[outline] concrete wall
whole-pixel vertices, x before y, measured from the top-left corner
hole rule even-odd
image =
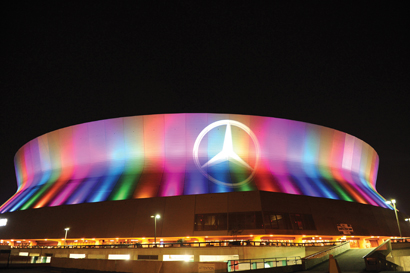
[[[241,234],[277,234],[322,235],[338,235],[337,224],[342,223],[351,224],[354,230],[355,235],[382,236],[397,236],[398,232],[394,212],[388,209],[351,202],[278,193],[255,191],[169,197],[140,199],[83,204],[41,208],[2,214],[3,218],[8,218],[7,226],[0,228],[1,239],[41,239],[48,238],[60,239],[64,237],[64,227],[70,227],[68,238],[83,238],[154,237],[154,221],[149,217],[157,213],[161,214],[161,218],[157,222],[157,237],[164,237],[206,236],[229,235],[229,230],[213,231],[194,231],[194,215],[201,213],[222,213],[252,211],[271,211],[281,213],[303,213],[312,214],[317,230],[290,230],[270,229],[244,230]],[[401,224],[403,236],[410,236],[410,225],[402,220]],[[406,216],[399,213],[401,220]]]
[[[310,247],[305,247],[305,256],[308,256],[313,254],[316,253],[323,251],[332,247],[333,246],[319,246],[321,247],[317,246],[318,247],[314,246],[308,246]]]
[[[387,260],[403,267],[403,271],[410,271],[410,249],[409,244],[401,243],[403,244],[391,244],[393,245],[391,246],[396,245],[396,249],[392,250],[391,254],[386,257]],[[406,246],[407,244],[407,248],[403,248]]]
[[[193,247],[183,248],[140,248],[120,249],[116,248],[110,249],[12,249],[11,255],[19,255],[19,252],[37,253],[41,256],[45,256],[46,254],[52,254],[53,257],[68,258],[70,254],[86,254],[86,258],[101,259],[108,259],[108,254],[129,254],[132,260],[137,260],[139,255],[158,255],[158,260],[162,261],[164,255],[194,255],[194,262],[200,262],[200,255],[239,255],[239,259],[271,258],[276,257],[287,257],[296,256],[305,257],[305,247],[239,247],[203,247],[197,248]]]
[[[183,273],[200,272],[206,266],[215,270],[207,272],[227,272],[227,264],[222,262],[209,263],[187,262],[181,262],[137,261],[124,261],[104,260],[82,259],[52,258],[50,266],[64,268],[70,268],[105,271],[120,272],[147,273],[147,272],[154,273],[171,273],[178,272]]]

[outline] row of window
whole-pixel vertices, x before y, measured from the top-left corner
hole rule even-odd
[[[240,256],[236,255],[199,255],[199,262],[226,262],[230,260],[238,260]],[[163,261],[177,261],[194,262],[194,255],[180,255],[168,254],[162,256]],[[131,254],[108,254],[108,260],[129,260],[133,258]],[[157,255],[138,255],[138,260],[158,260],[159,256]],[[77,254],[71,253],[68,258],[77,259],[84,259],[88,258],[91,259],[90,255],[82,254]],[[29,256],[29,252],[20,252],[18,256]],[[30,253],[30,257],[38,259],[37,253]],[[46,263],[50,263],[51,257],[40,257],[47,259]],[[37,254],[34,256],[31,254]]]
[[[316,230],[312,215],[308,214],[266,212],[257,211],[255,212],[245,212],[225,213],[203,214],[196,214],[195,217],[194,230],[197,231],[222,230],[229,230],[234,231],[246,229],[280,229],[303,230]]]

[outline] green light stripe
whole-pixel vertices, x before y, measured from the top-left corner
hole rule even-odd
[[[49,189],[54,183],[49,183],[51,182],[44,184],[42,188],[31,198],[18,210],[25,210],[31,207],[43,193]]]
[[[132,175],[128,175],[122,176],[120,181],[117,185],[119,186],[113,190],[113,194],[110,196],[109,200],[123,200],[131,198],[135,188],[137,180],[138,180],[139,174],[136,174]]]
[[[332,189],[334,189],[337,195],[342,199],[346,201],[351,201],[351,202],[355,201],[340,185],[335,181],[333,176],[329,170],[327,168],[321,167],[320,169],[319,167],[319,172],[323,179],[328,182]]]

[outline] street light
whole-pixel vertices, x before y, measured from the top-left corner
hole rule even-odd
[[[159,219],[160,219],[160,215],[158,214],[154,215],[156,216],[152,215],[151,218],[154,218],[154,232],[155,238],[154,236],[155,240],[154,238],[155,245],[156,247],[156,220]]]
[[[398,227],[400,236],[401,239],[402,236],[400,226],[398,217],[397,212],[396,205],[396,201],[397,200],[393,199],[389,201],[386,201],[387,204],[393,204],[394,212],[395,210],[395,215],[397,222]]]
[[[68,230],[70,230],[70,228],[66,227],[68,228],[63,229],[65,230],[65,236],[64,245],[66,245],[67,235]]]

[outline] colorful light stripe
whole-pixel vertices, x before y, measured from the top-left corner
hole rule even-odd
[[[368,144],[348,134],[321,126],[296,121],[266,117],[225,114],[162,114],[102,120],[68,127],[45,134],[27,143],[17,152],[14,160],[18,187],[16,194],[0,207],[0,213],[42,207],[126,199],[259,190],[337,199],[385,207],[385,200],[375,189],[379,159],[377,153]]]

